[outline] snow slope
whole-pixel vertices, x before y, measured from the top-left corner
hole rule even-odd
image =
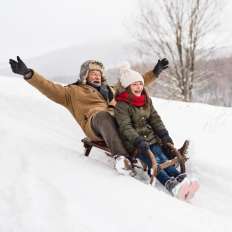
[[[84,136],[81,130],[72,117],[64,108],[52,102],[43,96],[24,81],[16,77],[0,77],[0,191],[0,231],[9,232],[72,232],[99,232],[110,231],[130,232],[153,231],[165,232],[196,231],[200,232],[231,231],[232,207],[232,163],[230,141],[230,133],[232,129],[232,108],[215,107],[206,105],[167,101],[155,98],[153,100],[154,104],[164,121],[178,148],[186,138],[190,139],[191,145],[189,153],[190,159],[187,169],[190,175],[194,175],[199,178],[201,185],[199,192],[190,203],[180,201],[168,195],[158,183],[156,187],[147,185],[145,176],[139,176],[144,181],[139,181],[133,178],[118,175],[113,168],[113,161],[102,152],[94,148],[90,157],[84,157],[82,145],[80,141]]]

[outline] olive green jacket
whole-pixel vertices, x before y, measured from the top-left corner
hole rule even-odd
[[[148,105],[145,107],[137,107],[130,104],[122,101],[118,101],[115,108],[115,116],[117,123],[119,127],[119,132],[123,142],[128,152],[132,154],[135,150],[135,145],[134,147],[135,140],[138,136],[142,136],[149,144],[155,144],[161,142],[160,138],[156,135],[156,131],[165,130],[166,129],[160,117],[157,112],[154,108],[152,104],[152,100],[147,96],[148,101]]]

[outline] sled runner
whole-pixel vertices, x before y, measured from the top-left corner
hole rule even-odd
[[[151,183],[153,182],[153,178],[156,176],[159,171],[173,165],[178,166],[180,166],[180,169],[181,173],[184,173],[186,169],[185,167],[185,163],[188,159],[187,155],[186,157],[188,146],[189,146],[189,142],[190,141],[186,140],[183,145],[180,149],[176,149],[172,144],[168,144],[169,150],[170,151],[173,158],[161,164],[155,169],[156,164],[154,156],[149,150],[148,154],[147,154],[151,161],[153,169],[153,172],[151,178]],[[102,150],[109,156],[113,158],[114,158],[110,150],[106,145],[104,141],[92,141],[87,138],[85,138],[81,140],[83,142],[85,150],[85,156],[89,156],[91,150],[93,146]],[[132,159],[132,168],[137,167],[136,164],[136,159]],[[144,172],[145,170],[146,172],[147,168],[144,164],[143,166]]]
[[[90,152],[92,148],[92,147],[96,147],[106,152],[107,154],[108,155],[113,157],[110,150],[106,145],[104,141],[92,141],[87,138],[85,138],[80,141],[83,142],[85,150],[85,156],[89,156]]]

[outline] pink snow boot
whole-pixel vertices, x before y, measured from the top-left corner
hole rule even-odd
[[[185,200],[188,201],[193,198],[195,194],[199,188],[199,183],[197,179],[192,177],[193,178],[188,178],[186,173],[183,173],[179,175],[176,178],[176,180],[180,183],[185,180],[187,181],[189,185],[188,188],[188,193],[186,193],[186,195]]]
[[[198,181],[197,178],[190,178],[190,181],[189,192],[186,197],[186,201],[187,201],[191,200],[194,196],[195,194],[198,190],[200,186]]]
[[[170,193],[176,198],[184,201],[189,193],[189,189],[190,185],[189,184],[189,180],[185,178],[182,182],[179,183],[176,179],[172,179],[172,178],[166,182],[165,186]]]

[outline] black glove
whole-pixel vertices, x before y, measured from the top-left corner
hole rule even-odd
[[[162,143],[162,149],[163,151],[169,159],[173,159],[175,157],[175,153],[174,153],[172,148],[171,147],[166,144],[168,143]]]
[[[164,152],[169,159],[172,159],[176,156],[173,153],[172,149],[166,144],[169,143],[170,143],[174,145],[172,138],[170,137],[168,131],[165,129],[161,130],[155,131],[156,135],[158,135],[161,140],[162,144],[161,144],[163,152]]]
[[[145,141],[143,137],[140,136],[136,138],[134,144],[135,146],[142,154],[148,151],[149,149],[149,144]]]
[[[9,61],[12,71],[13,72],[17,74],[23,75],[25,79],[30,79],[32,77],[33,73],[34,72],[30,69],[28,69],[24,62],[21,60],[19,56],[17,56],[17,61],[16,61],[12,59],[9,60]]]
[[[173,140],[172,139],[169,135],[167,135],[165,136],[161,139],[163,144],[165,144],[169,143],[174,144]]]
[[[163,145],[167,144],[168,143],[174,144],[173,140],[172,139],[169,135],[168,131],[165,129],[161,129],[163,130],[159,130],[155,131],[155,134],[158,135],[158,136],[161,140]]]
[[[165,58],[161,59],[163,60],[158,60],[158,61],[153,70],[153,72],[157,78],[163,70],[168,68],[169,61]]]

